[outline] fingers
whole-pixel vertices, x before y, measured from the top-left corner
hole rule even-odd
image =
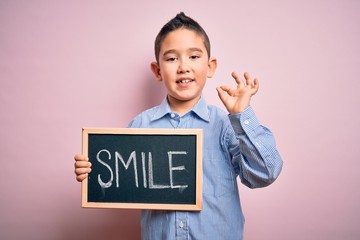
[[[254,79],[253,92],[254,90],[253,94],[256,94],[259,88],[259,82],[257,78]]]
[[[253,81],[249,73],[247,72],[245,72],[244,75],[247,87],[248,86],[255,87],[256,84],[258,84],[258,82],[257,78],[253,79],[255,80]]]
[[[245,81],[243,81],[239,75],[235,72],[233,72],[232,75],[238,85],[238,89],[239,88],[247,87],[252,89],[254,95],[258,91],[259,87],[259,82],[257,78],[253,78],[255,79],[253,80],[248,72],[245,72],[244,75]]]
[[[85,179],[91,171],[91,168],[89,167],[76,167],[74,173],[75,171],[77,181],[81,181]]]
[[[79,161],[75,162],[75,168],[91,168],[91,162],[87,161]]]
[[[76,179],[78,182],[82,182],[84,180],[88,177],[88,174],[80,174],[82,175],[78,175],[77,174]]]
[[[232,72],[232,76],[235,80],[237,84],[238,84],[236,89],[234,89],[229,86],[223,86],[217,87],[218,94],[222,101],[228,97],[228,95],[231,96],[238,96],[240,92],[244,92],[244,91],[248,92],[251,96],[255,94],[258,91],[259,87],[259,82],[257,78],[256,77],[253,81],[248,71],[244,73],[245,82],[236,72]]]
[[[218,87],[217,88],[217,89],[219,96],[221,99],[221,100],[225,100],[228,96],[235,96],[236,94],[236,89],[234,89],[229,86],[220,86]]]
[[[241,86],[241,87],[244,86],[244,83],[240,76],[235,72],[232,72],[232,76],[235,80],[237,84]]]
[[[74,156],[74,160],[77,161],[88,161],[88,158],[85,156],[81,154],[77,154]]]
[[[78,154],[74,156],[75,161],[75,165],[74,163],[76,178],[76,180],[80,182],[84,180],[88,175],[91,171],[91,162],[89,162],[89,160],[86,156],[79,154]]]
[[[216,89],[218,93],[218,95],[222,102],[224,102],[227,96],[228,95],[224,92],[226,92],[231,88],[229,88],[225,86],[220,86],[222,87],[217,87]]]
[[[230,86],[220,86],[216,88],[219,90],[217,91],[221,90],[219,91],[226,92],[230,92],[232,90]]]
[[[245,72],[244,75],[246,86],[253,86],[253,82],[249,73],[247,72]]]
[[[247,86],[251,85],[249,86],[251,86],[252,84],[252,80],[249,73],[247,72],[245,72],[244,75],[245,81]]]

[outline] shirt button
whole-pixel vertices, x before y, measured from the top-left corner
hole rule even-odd
[[[175,118],[176,114],[175,116],[175,113],[171,113],[170,116],[171,118]]]
[[[181,229],[185,226],[183,222],[181,221],[179,224],[179,226]]]
[[[247,125],[251,122],[249,120],[245,120],[244,123],[246,125]]]

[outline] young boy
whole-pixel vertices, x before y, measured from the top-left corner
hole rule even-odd
[[[151,63],[151,69],[157,80],[164,83],[167,91],[167,95],[160,105],[145,111],[139,115],[130,123],[128,127],[141,128],[202,128],[204,133],[203,162],[203,210],[199,212],[147,210],[142,210],[141,223],[142,239],[243,239],[244,218],[241,207],[236,179],[238,175],[242,183],[251,188],[265,187],[275,181],[280,173],[282,166],[282,160],[276,149],[275,143],[272,133],[266,128],[260,125],[252,109],[249,105],[251,97],[258,91],[259,85],[256,79],[252,80],[248,73],[244,73],[245,83],[236,73],[232,74],[238,86],[234,89],[228,86],[217,87],[218,94],[229,113],[228,115],[217,107],[207,105],[201,94],[207,79],[213,76],[217,65],[217,59],[210,57],[210,43],[207,35],[198,23],[181,12],[162,28],[155,40],[155,50],[156,62]],[[78,181],[85,179],[91,170],[91,166],[86,156],[75,155],[75,171]]]

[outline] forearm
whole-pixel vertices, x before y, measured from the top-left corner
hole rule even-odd
[[[243,183],[251,188],[265,187],[275,181],[281,171],[283,162],[277,150],[274,137],[270,130],[260,125],[251,107],[248,107],[242,114],[229,115],[229,118],[235,133],[237,143],[240,147],[232,149],[233,164],[238,167],[238,171],[240,178]]]

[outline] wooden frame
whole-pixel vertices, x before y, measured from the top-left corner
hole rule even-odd
[[[82,207],[87,208],[113,208],[136,209],[171,210],[200,211],[202,208],[202,162],[203,134],[201,129],[165,129],[143,128],[83,128],[83,132],[82,136],[83,140],[82,154],[89,157],[93,169],[88,178],[82,182]],[[191,203],[163,202],[149,202],[136,200],[135,202],[121,201],[104,201],[91,200],[92,193],[89,186],[94,184],[96,175],[94,161],[102,162],[98,156],[102,150],[97,152],[96,159],[93,154],[88,154],[94,151],[88,146],[92,144],[89,138],[96,139],[100,139],[105,136],[119,138],[127,138],[132,142],[131,137],[141,137],[140,141],[134,140],[134,142],[141,142],[140,144],[136,143],[136,146],[145,146],[150,141],[144,143],[141,139],[145,139],[149,136],[152,139],[157,139],[161,140],[163,136],[169,139],[179,136],[182,139],[186,140],[188,136],[195,140],[195,146],[190,147],[196,149],[194,153],[189,154],[189,156],[194,156],[195,163],[188,162],[194,166],[195,173],[191,173],[192,175],[191,179],[196,179],[191,194],[196,199],[191,199]],[[141,196],[150,196],[155,192],[154,196],[158,196],[161,192],[160,188],[150,191],[151,185],[150,181],[154,178],[150,173],[152,173],[152,162],[150,163],[151,158],[147,159],[150,161],[145,162],[145,153],[141,152],[143,166],[136,168],[140,161],[131,161],[130,156],[126,165],[122,158],[121,158],[125,173],[132,162],[137,182],[136,190],[142,187],[144,192]],[[174,186],[170,176],[171,185],[163,187],[172,193],[164,195],[165,199],[171,195],[182,194],[181,188],[186,189],[189,185]],[[185,166],[172,167],[170,157],[168,169],[171,177],[172,169],[176,175],[183,170],[187,173],[190,172]],[[117,188],[114,190],[115,187],[108,187],[113,191],[120,191],[119,184],[119,159],[113,160],[116,165]],[[156,149],[165,148],[169,141],[167,139],[165,144],[157,144]],[[142,177],[144,186],[139,186],[138,176]],[[102,182],[100,173],[97,174],[98,184]],[[142,169],[142,174],[137,174],[136,169]],[[132,197],[131,193],[135,191],[131,190],[122,195],[126,195],[131,192],[129,196]],[[101,185],[102,192],[105,192],[104,185]],[[107,159],[111,160],[111,154],[109,154]],[[148,175],[149,183],[145,182]],[[125,145],[131,145],[128,140]],[[179,158],[184,156],[174,156]],[[147,171],[145,166],[149,166]],[[115,175],[111,171],[111,176]],[[179,186],[179,190],[174,188]],[[189,141],[180,141],[184,143]],[[184,151],[183,154],[189,153]],[[177,143],[174,147],[178,145],[179,141]],[[110,153],[110,151],[105,152]]]

